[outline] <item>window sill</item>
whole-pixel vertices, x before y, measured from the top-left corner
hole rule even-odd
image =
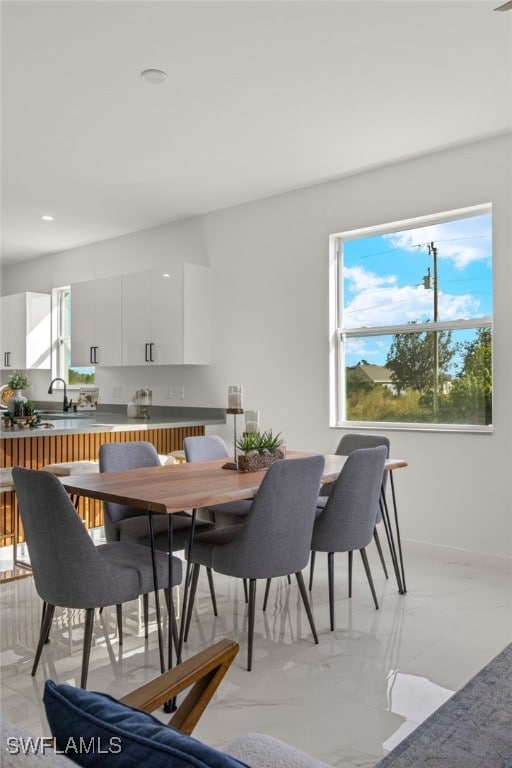
[[[493,425],[465,425],[443,424],[428,424],[406,423],[382,422],[366,422],[346,421],[329,425],[334,429],[370,430],[382,432],[394,431],[413,432],[463,433],[480,434],[492,434],[494,430]]]

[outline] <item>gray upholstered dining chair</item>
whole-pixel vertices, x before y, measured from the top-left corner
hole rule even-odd
[[[147,511],[110,502],[103,502],[105,535],[107,541],[124,541],[146,545],[150,544]],[[130,442],[101,444],[99,451],[99,472],[125,471],[138,468],[162,466],[157,450],[152,443],[145,441],[134,441]],[[185,511],[172,515],[173,541],[173,550],[177,551],[183,549],[190,532],[191,522],[191,515]],[[168,551],[168,522],[167,515],[153,515],[153,522],[155,547],[163,551]],[[198,521],[195,527],[207,529],[211,527],[207,522]]]
[[[349,598],[352,593],[352,569],[353,551],[358,549],[361,555],[375,605],[378,610],[378,604],[365,547],[371,542],[375,526],[387,450],[385,446],[378,446],[373,448],[357,449],[350,454],[333,486],[324,506],[320,508],[314,525],[310,549],[315,552],[328,552],[328,571],[330,622],[330,628],[334,631],[334,552],[349,552]]]
[[[302,574],[302,570],[308,561],[317,500],[324,464],[323,455],[296,459],[280,460],[269,467],[252,503],[250,514],[245,517],[243,524],[227,526],[197,535],[193,541],[190,556],[193,567],[191,594],[186,619],[185,640],[188,636],[200,564],[224,574],[249,580],[248,629],[248,646],[247,669],[251,671],[252,663],[256,586],[257,579],[270,579],[295,573],[297,581],[315,643],[319,643]]]
[[[107,541],[118,541],[150,546],[150,532],[147,511],[110,502],[103,502],[105,536]],[[147,441],[133,441],[131,442],[101,444],[99,451],[99,472],[125,471],[138,468],[162,466],[155,446]],[[191,531],[192,516],[184,511],[171,515],[172,535],[172,550],[177,551],[184,549]],[[168,515],[153,515],[152,521],[155,549],[168,552]],[[216,599],[211,569],[207,573],[214,614],[217,615]],[[212,528],[213,524],[205,520],[195,520],[195,531],[204,531]],[[147,611],[146,603],[143,610]]]
[[[43,617],[32,672],[35,676],[43,647],[48,638],[55,609],[61,607],[86,610],[81,679],[81,687],[86,688],[95,608],[116,604],[120,644],[122,640],[121,623],[122,618],[121,607],[123,603],[133,600],[154,590],[153,568],[150,550],[146,547],[130,543],[110,542],[96,547],[85,529],[69,497],[58,478],[48,472],[14,467],[12,471],[20,514],[24,529],[37,593],[43,601]],[[169,586],[169,562],[166,553],[156,552],[156,567],[159,587],[166,589],[171,623],[176,634],[174,610],[169,588],[180,584],[182,577],[182,562],[173,556],[172,582]]]
[[[390,442],[387,437],[378,435],[355,433],[348,433],[342,437],[335,451],[335,455],[347,456],[357,449],[374,447],[382,445],[386,447],[387,451],[386,458],[389,458],[390,448]],[[375,542],[386,580],[388,578],[388,573],[383,553],[377,528],[376,526],[383,521],[382,512],[382,497],[385,492],[387,480],[387,472],[383,473],[382,492],[379,497],[376,521],[376,525],[374,529],[373,538]],[[333,487],[333,483],[326,483],[321,487],[318,506],[322,508],[325,504],[330,493]],[[309,589],[311,592],[312,586],[315,562],[315,552],[312,550],[310,562],[310,570]]]
[[[183,443],[186,460],[191,463],[227,458],[230,454],[225,442],[220,436],[214,435],[185,437]],[[240,524],[243,520],[251,507],[252,499],[219,504],[197,510],[197,516],[198,520],[212,521],[216,527],[222,527],[227,525]]]

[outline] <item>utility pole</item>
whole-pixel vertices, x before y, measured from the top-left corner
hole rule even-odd
[[[439,388],[439,356],[438,333],[437,328],[434,332],[434,370],[433,403],[433,411],[435,418],[438,414]],[[437,248],[432,241],[431,243],[427,245],[429,255],[433,256],[433,284],[434,296],[433,319],[434,323],[438,323],[438,279],[437,256]],[[430,277],[430,269],[429,274]]]

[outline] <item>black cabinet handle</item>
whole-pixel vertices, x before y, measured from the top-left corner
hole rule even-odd
[[[149,344],[147,342],[145,345],[145,362],[149,362],[148,351]]]
[[[4,367],[11,367],[10,357],[11,353],[9,352],[5,352],[4,355]]]
[[[97,353],[98,347],[96,346],[91,346],[90,349],[90,363],[93,364],[97,364]]]
[[[149,345],[150,349],[150,353],[149,360],[150,362],[154,362],[153,355],[153,349],[154,343],[150,343]]]

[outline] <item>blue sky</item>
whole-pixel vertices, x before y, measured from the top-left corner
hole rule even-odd
[[[440,321],[473,318],[492,315],[492,220],[490,212],[480,215],[393,233],[345,241],[343,245],[343,259],[345,324],[348,328],[384,326],[417,321],[433,320],[434,289],[426,290],[422,281],[429,267],[433,276],[433,257],[429,254],[427,244],[433,242],[437,250],[438,274],[438,308]],[[390,338],[378,337],[350,341],[347,345],[347,365],[353,365],[364,357],[374,364],[384,364]],[[469,339],[473,334],[458,332],[457,340]]]

